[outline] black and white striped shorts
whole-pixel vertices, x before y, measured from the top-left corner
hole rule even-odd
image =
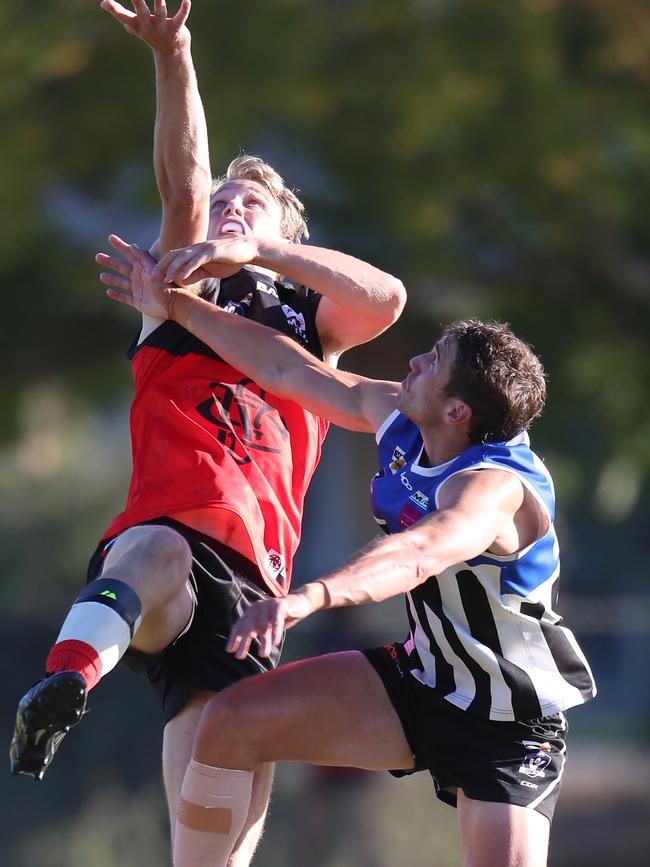
[[[566,759],[567,722],[563,712],[529,721],[492,721],[475,716],[453,705],[432,688],[421,683],[411,674],[407,655],[401,643],[363,651],[377,672],[399,717],[414,757],[414,769],[390,771],[396,777],[429,769],[439,799],[455,807],[458,788],[468,797],[476,800],[518,805],[537,810],[551,821],[557,800]]]

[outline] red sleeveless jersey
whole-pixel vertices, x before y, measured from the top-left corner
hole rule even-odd
[[[133,462],[133,472],[125,509],[112,522],[102,538],[113,536],[133,525],[162,516],[183,520],[183,513],[201,511],[201,530],[257,564],[263,582],[276,596],[288,592],[292,562],[300,537],[304,495],[319,459],[328,424],[292,401],[273,396],[219,358],[210,348],[174,322],[166,321],[130,350],[135,390],[130,420]],[[232,277],[209,285],[213,298],[218,290],[217,304],[233,314],[246,316],[282,331],[321,358],[322,353],[315,326],[315,315],[320,296],[306,289],[296,290],[261,274],[244,269]]]

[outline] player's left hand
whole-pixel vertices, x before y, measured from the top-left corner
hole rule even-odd
[[[169,15],[165,0],[153,0],[153,11],[144,0],[132,0],[133,13],[116,0],[102,0],[99,6],[121,24],[127,32],[148,44],[154,52],[172,55],[178,49],[189,45],[190,35],[185,25],[191,9],[191,0],[182,0],[175,15]]]
[[[145,315],[160,319],[167,319],[174,294],[182,291],[151,278],[151,274],[156,262],[150,254],[133,244],[129,244],[115,235],[109,235],[109,241],[112,247],[122,255],[122,260],[104,253],[98,253],[95,258],[99,264],[112,270],[100,273],[100,281],[108,286],[107,295],[112,299],[136,308]]]
[[[268,657],[274,647],[282,645],[284,630],[290,628],[314,612],[315,608],[308,596],[297,591],[282,598],[272,598],[255,602],[251,605],[237,623],[232,627],[226,649],[238,659],[244,659],[249,651],[252,640],[256,637],[260,643],[259,656]]]
[[[224,278],[235,273],[244,265],[252,263],[258,254],[257,240],[242,236],[228,236],[169,251],[159,261],[152,276],[165,282],[183,286],[191,284],[207,276]]]

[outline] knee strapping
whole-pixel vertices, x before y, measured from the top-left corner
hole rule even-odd
[[[139,597],[131,587],[124,582],[114,579],[100,577],[89,583],[77,597],[74,604],[92,602],[104,605],[111,609],[122,619],[129,629],[130,638],[132,638],[140,623],[142,606]]]
[[[187,769],[183,782],[174,835],[174,867],[225,867],[246,822],[250,804],[253,776],[253,772],[225,769],[205,765],[192,759]]]
[[[66,658],[74,649],[87,657],[99,671],[98,677],[107,673],[115,667],[130,645],[132,638],[142,619],[140,599],[130,586],[118,580],[98,578],[86,586],[76,599],[64,622],[56,642],[48,658],[49,670],[59,670],[66,665]]]

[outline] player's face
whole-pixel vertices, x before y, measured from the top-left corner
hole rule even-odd
[[[281,239],[281,207],[264,186],[252,180],[234,180],[226,183],[212,194],[211,199],[209,237],[213,239],[226,236],[239,235],[258,238]]]
[[[449,339],[444,339],[437,342],[431,351],[413,358],[409,362],[410,372],[403,382],[398,399],[398,409],[419,425],[428,425],[438,422],[441,418],[444,404],[447,399],[444,388],[448,384],[456,353],[455,341]]]

